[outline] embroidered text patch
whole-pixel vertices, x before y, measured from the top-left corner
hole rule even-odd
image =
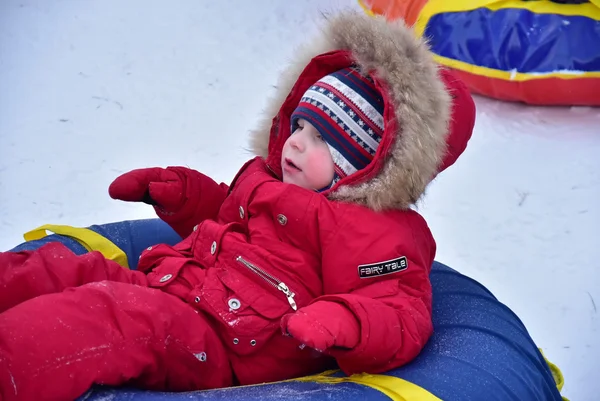
[[[403,256],[396,259],[370,264],[363,265],[359,265],[358,268],[359,278],[370,278],[385,275],[402,271],[406,270],[408,267],[407,257]]]

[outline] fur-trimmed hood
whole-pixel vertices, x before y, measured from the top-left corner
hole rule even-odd
[[[268,105],[264,119],[258,128],[252,132],[251,149],[254,153],[265,158],[270,168],[277,174],[281,175],[281,152],[283,144],[290,134],[290,116],[305,90],[320,78],[339,69],[352,65],[371,75],[382,94],[385,102],[384,119],[384,134],[374,159],[366,168],[340,181],[324,194],[331,199],[363,204],[375,210],[394,209],[407,209],[417,201],[436,174],[453,163],[464,149],[472,131],[474,120],[474,104],[465,87],[447,71],[439,71],[426,44],[400,21],[390,22],[381,17],[371,17],[353,12],[347,12],[328,19],[322,34],[296,53],[295,61],[282,74],[274,97]],[[467,120],[451,124],[451,112]]]

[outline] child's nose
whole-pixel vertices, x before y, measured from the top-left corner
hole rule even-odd
[[[305,150],[306,146],[303,139],[300,134],[296,134],[290,138],[291,143],[292,147],[299,151],[299,152],[303,152]]]

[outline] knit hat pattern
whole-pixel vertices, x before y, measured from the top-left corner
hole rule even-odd
[[[341,179],[350,175],[366,167],[373,159],[382,137],[384,129],[384,104],[382,96],[371,78],[362,74],[354,68],[345,68],[329,74],[315,82],[303,95],[297,107],[291,115],[292,133],[298,125],[298,119],[304,119],[313,125],[321,135],[328,146],[334,163],[334,177],[332,183],[322,190],[329,188]]]

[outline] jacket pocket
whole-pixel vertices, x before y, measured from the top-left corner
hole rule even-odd
[[[265,318],[272,320],[281,318],[286,313],[293,312],[285,298],[276,290],[259,285],[242,274],[234,270],[220,270],[219,276],[222,283],[231,291],[233,295],[238,297],[244,302],[244,306],[249,307]]]
[[[277,297],[278,294],[270,294],[271,290],[260,285],[234,269],[211,269],[202,291],[201,297],[206,301],[207,312],[217,319],[221,326],[222,339],[229,348],[239,355],[248,355],[257,351],[274,335],[279,333],[279,325],[281,317],[286,313],[291,312],[291,308],[284,297]]]
[[[189,302],[191,292],[197,287],[202,285],[205,275],[205,270],[197,262],[190,258],[180,257],[163,257],[160,261],[147,275],[149,287],[159,289],[164,292],[174,295],[187,302]]]

